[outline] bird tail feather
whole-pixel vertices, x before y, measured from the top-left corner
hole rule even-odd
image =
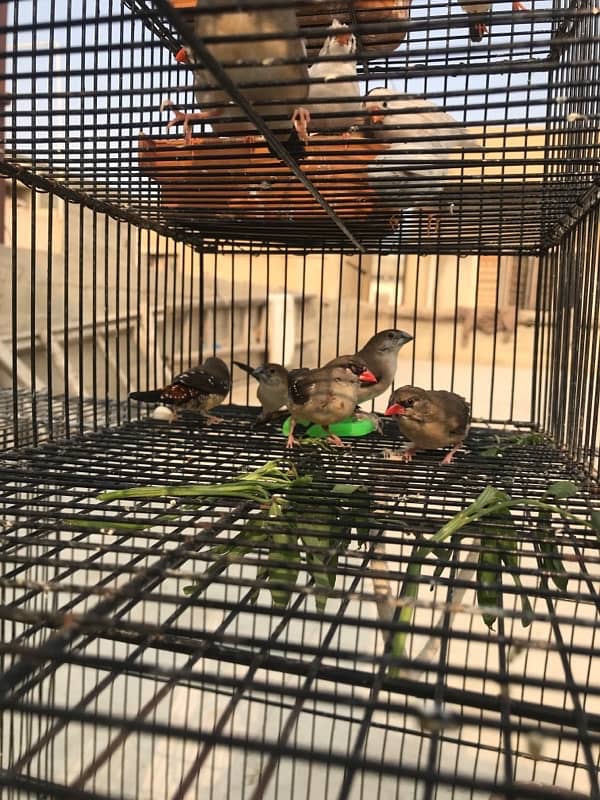
[[[132,392],[128,395],[131,400],[135,400],[143,402],[159,402],[162,394],[162,390],[158,390],[142,391]]]

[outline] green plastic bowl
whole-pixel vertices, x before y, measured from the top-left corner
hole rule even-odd
[[[377,429],[376,423],[369,417],[358,419],[352,417],[329,426],[329,431],[341,437],[358,437],[368,435]],[[329,434],[319,425],[311,425],[306,432],[309,437],[318,438],[325,438]],[[282,426],[282,431],[285,436],[289,435],[291,423],[291,417],[287,417]],[[310,424],[304,423],[299,418],[298,422],[302,424]]]

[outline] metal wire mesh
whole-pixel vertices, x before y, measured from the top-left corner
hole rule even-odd
[[[0,276],[0,483],[2,796],[86,798],[438,798],[599,798],[598,539],[592,529],[600,464],[598,197],[599,42],[597,9],[590,2],[534,0],[524,12],[501,3],[468,17],[460,4],[397,1],[297,4],[293,23],[265,36],[248,24],[229,31],[228,44],[251,43],[242,57],[214,57],[216,40],[197,23],[211,12],[184,1],[0,2]],[[154,388],[207,356],[310,367],[354,349],[386,326],[410,329],[415,343],[401,354],[396,382],[451,389],[469,398],[475,419],[466,452],[442,469],[438,453],[424,452],[410,466],[383,457],[397,443],[392,425],[336,454],[305,448],[291,460],[315,480],[293,494],[295,544],[262,538],[250,550],[216,558],[215,549],[262,525],[264,509],[247,500],[99,501],[100,491],[144,484],[222,481],[285,456],[279,430],[254,428],[254,393],[246,375],[235,371],[223,425],[211,428],[188,416],[169,425],[138,417],[140,408],[126,399],[130,389]],[[480,522],[423,556],[423,547],[445,522],[468,506],[489,485],[514,499],[511,515]],[[387,87],[396,98],[433,102],[453,120],[435,121],[366,108],[373,87]],[[309,86],[327,87],[304,149],[294,137],[290,111]],[[555,481],[577,483],[568,518],[539,513]],[[356,53],[318,55],[335,17],[357,39]],[[180,111],[212,111],[187,137],[159,106],[168,96]],[[226,6],[289,15],[289,2],[263,1]],[[481,592],[493,586],[491,631],[482,616]],[[289,66],[301,77],[270,80],[262,70]],[[289,45],[281,59],[261,49],[271,39]],[[340,102],[358,81],[352,120]],[[339,486],[361,487],[355,494],[331,497]],[[469,26],[478,26],[482,41],[469,40]],[[187,66],[174,58],[184,45]]]
[[[469,451],[448,468],[439,468],[434,453],[410,467],[382,458],[382,450],[395,444],[393,434],[361,440],[348,453],[297,455],[320,479],[304,497],[304,525],[310,531],[326,480],[361,483],[373,496],[369,527],[360,524],[344,545],[324,614],[315,612],[315,586],[301,570],[286,611],[272,607],[262,569],[269,560],[268,547],[216,565],[208,549],[238,534],[255,514],[248,503],[217,501],[186,509],[184,501],[171,522],[156,521],[175,506],[156,501],[97,503],[98,490],[148,482],[214,482],[282,456],[283,436],[275,430],[258,431],[246,411],[231,409],[224,425],[206,428],[191,420],[168,424],[146,420],[60,446],[50,444],[3,459],[3,658],[16,657],[1,678],[11,769],[2,775],[3,785],[67,796],[153,797],[214,796],[361,796],[374,790],[381,796],[487,797],[493,787],[529,779],[597,796],[598,684],[593,667],[596,635],[598,540],[579,524],[559,525],[551,532],[568,572],[568,590],[559,593],[535,555],[536,528],[531,513],[517,514],[516,530],[523,549],[520,564],[502,578],[501,609],[495,629],[489,633],[475,604],[474,557],[502,532],[479,524],[442,561],[447,569],[435,579],[429,566],[422,574],[409,647],[400,676],[391,678],[384,632],[401,630],[403,621],[378,613],[386,584],[395,598],[416,543],[477,495],[490,482],[517,497],[541,497],[550,481],[574,477],[568,461],[548,443],[518,449],[499,462],[480,453],[492,438],[491,428],[476,428],[469,440]],[[518,590],[510,575],[519,575],[533,602],[533,623],[524,628]],[[584,519],[590,505],[583,495],[570,506]],[[188,596],[182,589],[196,580],[196,591]],[[523,796],[545,797],[539,786]]]
[[[596,202],[597,20],[592,4],[535,2],[526,12],[511,13],[496,5],[493,18],[483,15],[491,30],[482,44],[468,42],[466,16],[459,5],[433,4],[412,8],[410,18],[385,18],[386,5],[373,5],[367,20],[340,16],[358,36],[358,53],[329,56],[332,72],[312,82],[329,81],[333,88],[316,114],[337,114],[335,84],[345,91],[347,85],[334,71],[341,64],[355,62],[361,95],[378,85],[426,97],[456,117],[460,145],[459,121],[470,126],[464,144],[433,163],[427,137],[435,137],[435,125],[421,134],[426,172],[408,179],[414,201],[440,183],[445,210],[442,224],[434,235],[426,234],[423,214],[405,210],[398,227],[399,196],[390,186],[390,168],[374,160],[376,147],[358,113],[357,135],[320,134],[308,142],[308,158],[298,166],[268,129],[266,135],[281,161],[262,144],[205,132],[186,147],[179,132],[166,137],[166,114],[158,108],[167,95],[187,110],[194,107],[192,87],[202,82],[173,58],[182,43],[191,46],[198,64],[213,57],[193,27],[194,3],[186,4],[187,21],[165,0],[152,4],[136,2],[85,4],[81,16],[58,5],[10,4],[6,79],[11,106],[4,112],[5,172],[41,189],[196,243],[216,237],[281,243],[302,250],[318,243],[335,249],[360,247],[376,252],[429,248],[442,252],[539,252],[559,241],[565,220],[570,220],[574,207]],[[304,69],[317,58],[314,51],[329,32],[314,6],[300,28],[279,38],[307,38],[310,56],[296,60]],[[240,88],[251,95],[263,79],[250,62]],[[281,117],[285,102],[276,95],[264,113],[269,125]],[[404,142],[401,123],[390,117],[390,141]],[[374,32],[393,41],[370,52],[368,35]],[[243,37],[260,48],[265,36],[248,29]],[[208,64],[221,84],[228,78],[222,64]],[[231,125],[244,133],[242,111]],[[255,126],[262,124],[250,106]],[[419,204],[406,200],[405,209]]]

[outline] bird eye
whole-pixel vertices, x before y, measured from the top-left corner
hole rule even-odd
[[[414,403],[414,399],[408,399],[404,401],[403,401],[401,405],[402,405],[406,408],[410,408],[413,407]]]

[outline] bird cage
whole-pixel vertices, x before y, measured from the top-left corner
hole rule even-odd
[[[585,0],[472,3],[252,0],[101,0],[79,3],[0,2],[0,470],[2,797],[107,800],[410,798],[417,800],[600,799],[599,539],[600,397],[599,177],[600,50],[597,6]],[[310,428],[288,449],[286,410],[263,421],[252,368],[269,363],[310,370],[358,349],[386,329],[408,333],[388,389],[362,405],[360,434],[332,444]],[[471,428],[452,461],[432,445],[407,456],[401,423],[388,414],[390,390],[407,385],[456,393],[470,404]],[[176,379],[210,357],[222,359],[230,375],[219,391],[218,422],[187,408],[174,415],[129,394],[173,401]]]

